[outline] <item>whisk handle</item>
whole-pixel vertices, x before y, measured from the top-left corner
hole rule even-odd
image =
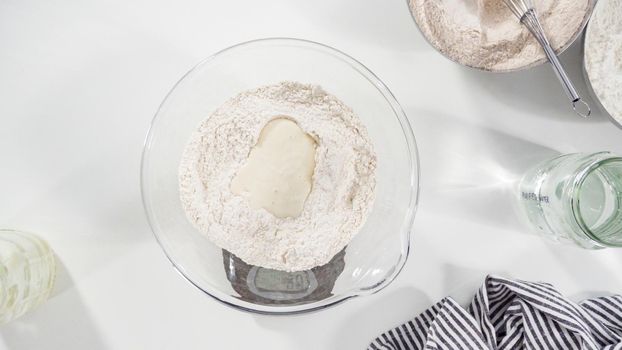
[[[548,59],[565,92],[572,103],[574,111],[579,115],[583,117],[587,117],[591,115],[591,110],[588,104],[582,100],[568,76],[557,56],[547,39],[540,43],[541,44]]]

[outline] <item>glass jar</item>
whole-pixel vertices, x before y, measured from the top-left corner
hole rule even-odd
[[[33,234],[17,231],[0,229],[0,325],[8,322],[22,315],[47,300],[53,288],[56,274],[56,263],[54,254],[47,243]]]
[[[519,206],[528,222],[545,236],[556,241],[573,242],[585,248],[594,249],[609,247],[622,247],[622,158],[607,152],[590,154],[567,154],[545,161],[528,172],[519,183],[518,190]]]

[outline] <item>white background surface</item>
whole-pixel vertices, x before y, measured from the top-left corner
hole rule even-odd
[[[518,223],[512,211],[509,183],[537,160],[559,152],[611,150],[622,154],[622,132],[598,113],[586,121],[573,115],[551,70],[545,66],[517,74],[493,75],[463,68],[443,58],[424,42],[412,21],[404,0],[230,1],[194,1],[134,0],[84,1],[0,0],[0,226],[33,231],[48,239],[62,262],[57,287],[51,300],[36,311],[0,329],[0,349],[204,349],[209,348],[334,349],[363,349],[376,334],[413,316],[447,294],[466,304],[488,273],[552,283],[575,300],[598,293],[622,291],[621,251],[588,251],[545,243]],[[160,102],[179,77],[201,59],[221,49],[246,40],[273,36],[297,37],[322,42],[342,50],[363,62],[390,87],[408,114],[419,144],[422,174],[420,202],[409,261],[396,281],[378,294],[354,300],[322,312],[294,317],[262,317],[239,312],[213,301],[181,278],[172,268],[150,232],[140,203],[139,164],[144,136]],[[580,48],[576,45],[562,57],[581,92],[585,92],[580,69]]]

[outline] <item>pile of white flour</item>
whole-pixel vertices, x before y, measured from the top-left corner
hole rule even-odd
[[[586,35],[585,50],[585,65],[588,76],[593,89],[601,103],[612,117],[622,124],[622,0],[600,0],[592,16]]]
[[[423,34],[433,46],[452,59],[464,65],[495,71],[509,70],[524,67],[545,58],[544,53],[537,41],[509,10],[502,0],[410,0],[411,12]],[[534,0],[534,5],[549,41],[556,50],[566,45],[581,28],[590,7],[589,0]]]
[[[366,129],[351,109],[335,97],[323,91],[320,87],[292,82],[280,83],[243,92],[227,101],[204,121],[193,135],[184,152],[180,168],[180,194],[183,207],[192,223],[218,246],[231,252],[249,264],[287,271],[301,271],[325,264],[348,243],[363,225],[374,201],[376,157]],[[312,187],[300,216],[293,218],[278,218],[261,208],[252,210],[245,198],[233,194],[230,189],[231,181],[245,162],[263,127],[271,120],[279,116],[286,116],[297,122],[302,129],[317,141]]]

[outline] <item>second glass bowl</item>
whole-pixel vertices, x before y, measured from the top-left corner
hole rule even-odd
[[[278,38],[251,41],[228,48],[203,61],[187,73],[174,87],[163,102],[154,118],[147,139],[143,156],[141,182],[144,205],[149,221],[158,241],[175,268],[189,281],[207,294],[227,304],[246,311],[271,314],[289,314],[321,309],[353,297],[374,293],[387,286],[398,274],[406,262],[418,195],[419,166],[415,138],[405,114],[391,92],[376,76],[360,63],[342,52],[321,44],[303,40]],[[365,225],[349,244],[326,265],[302,272],[288,273],[249,265],[213,244],[188,221],[180,203],[178,185],[178,169],[182,152],[189,138],[202,120],[229,98],[242,91],[285,80],[318,84],[352,108],[368,129],[378,157],[376,200]]]
[[[406,0],[407,6],[411,14],[412,19],[420,33],[422,35],[429,45],[446,58],[458,64],[482,71],[496,73],[506,73],[525,70],[536,67],[548,61],[545,56],[526,65],[509,69],[490,69],[478,66],[470,65],[462,63],[446,54],[441,48],[433,44],[432,41],[424,32],[420,27],[415,13],[411,5],[411,0]],[[597,0],[588,0],[588,10],[576,31],[566,43],[555,52],[559,55],[568,49],[580,36],[588,23]]]

